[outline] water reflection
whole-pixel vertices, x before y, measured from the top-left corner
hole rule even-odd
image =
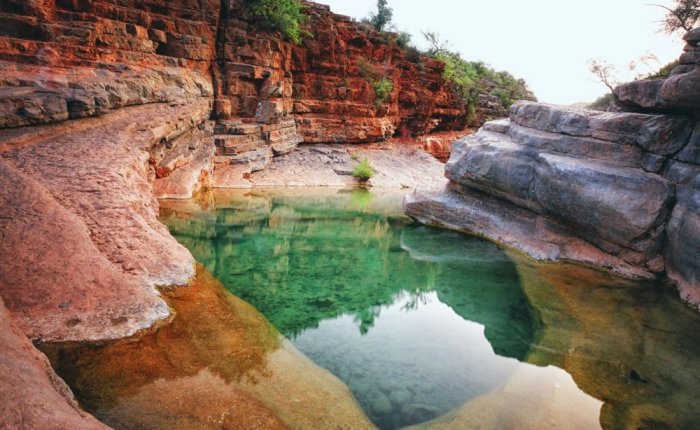
[[[116,429],[162,429],[321,428],[328,425],[337,428],[373,428],[341,381],[316,366],[300,353],[273,328],[259,312],[223,289],[220,283],[200,267],[193,285],[165,292],[164,296],[177,315],[171,323],[138,339],[114,342],[104,345],[44,345],[43,349],[59,374],[70,386],[83,407],[102,421]]]
[[[623,280],[602,272],[568,264],[535,264],[489,243],[449,232],[411,225],[401,215],[396,195],[359,192],[271,190],[240,194],[215,193],[207,209],[174,203],[163,210],[163,219],[175,235],[234,293],[255,305],[308,356],[346,381],[371,419],[382,428],[395,428],[436,418],[427,426],[453,428],[505,427],[540,428],[569,422],[574,416],[578,424],[566,428],[692,428],[699,415],[690,405],[698,399],[700,380],[696,362],[700,337],[698,315],[679,302],[669,288]],[[551,381],[554,391],[545,390],[537,381]],[[600,405],[578,389],[605,402],[599,417]],[[527,414],[539,400],[538,413]],[[552,365],[567,371],[572,379]]]
[[[250,302],[265,316],[227,292],[201,270],[194,287],[167,292],[165,297],[178,314],[171,324],[138,340],[97,346],[59,347],[48,350],[53,363],[89,411],[116,428],[331,428],[368,428],[372,426],[350,395],[348,386],[367,415],[382,429],[414,425],[424,428],[693,429],[699,421],[700,379],[700,317],[663,286],[623,280],[602,272],[570,264],[538,264],[482,240],[414,225],[400,214],[400,193],[339,191],[326,189],[213,193],[198,201],[163,202],[162,218],[174,234],[232,292]],[[342,379],[347,387],[300,354],[294,347]],[[295,346],[278,334],[278,328]]]

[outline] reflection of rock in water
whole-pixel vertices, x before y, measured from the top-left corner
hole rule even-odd
[[[267,428],[319,428],[326,425],[341,428],[353,427],[368,428],[372,427],[342,382],[316,366],[280,336],[264,317],[249,305],[226,292],[221,285],[203,270],[199,270],[195,285],[165,292],[166,298],[177,314],[173,322],[139,339],[116,342],[103,346],[47,346],[46,351],[58,373],[68,382],[85,408],[106,423],[118,428],[250,428],[260,426]]]
[[[445,303],[466,320],[477,322],[485,326],[485,334],[496,354],[521,360],[525,358],[535,337],[537,321],[532,315],[527,299],[521,288],[515,266],[502,248],[492,243],[475,238],[466,240],[464,235],[454,232],[417,227],[403,229],[401,237],[402,247],[416,259],[443,263],[435,280],[434,286],[440,300]]]
[[[369,193],[365,190],[321,190],[316,193],[305,192],[301,198],[273,192],[218,194],[215,213],[204,211],[198,207],[174,202],[161,212],[173,235],[182,243],[235,294],[254,305],[286,336],[293,337],[306,328],[317,327],[320,321],[344,314],[355,315],[360,331],[365,333],[371,328],[379,306],[390,304],[401,291],[419,292],[429,288],[434,270],[432,263],[415,261],[406,252],[398,252],[400,230],[408,220],[400,215],[400,194],[395,192],[383,194]]]
[[[514,255],[526,295],[542,320],[542,327],[537,341],[526,360],[537,365],[553,364],[568,371],[582,390],[605,402],[601,412],[601,423],[605,429],[625,428],[686,429],[695,428],[700,420],[700,411],[697,407],[700,390],[700,319],[697,313],[681,302],[671,288],[623,280],[603,272],[568,264],[538,264]]]
[[[599,414],[602,402],[582,392],[568,373],[555,367],[538,367],[522,363],[518,368],[502,386],[484,395],[469,401],[459,408],[432,421],[411,428],[412,430],[425,429],[435,430],[504,429],[533,430],[553,430],[557,429],[576,430],[589,430],[600,429]]]
[[[375,315],[402,294],[406,311],[421,307],[422,298],[432,293],[464,319],[484,324],[486,337],[496,354],[522,361],[518,371],[503,384],[429,424],[438,428],[474,428],[477,423],[524,428],[547,428],[546,423],[558,423],[560,428],[572,428],[571,413],[579,413],[581,428],[597,427],[590,418],[600,410],[600,423],[605,428],[692,428],[700,419],[695,405],[700,394],[700,368],[696,359],[700,352],[700,324],[698,316],[665,289],[642,283],[623,280],[603,272],[568,264],[536,264],[520,256],[507,254],[493,244],[453,233],[412,226],[396,216],[391,204],[383,206],[381,197],[326,191],[307,200],[300,191],[292,197],[272,193],[250,194],[242,198],[214,200],[218,212],[182,203],[174,203],[162,213],[175,235],[239,294],[259,308],[290,336],[341,314],[350,314],[366,341],[382,329]],[[373,360],[332,370],[350,381],[354,392],[367,392],[362,404],[374,416],[387,417],[387,398],[394,408],[405,395],[405,386],[376,391],[377,379],[348,376]],[[605,402],[602,408],[575,388]],[[573,375],[573,382],[561,375],[553,365]],[[427,411],[421,417],[427,419],[445,411]],[[401,418],[404,423],[418,422],[418,416]],[[426,387],[434,385],[429,381],[417,384]],[[332,348],[336,354],[344,350],[339,346]],[[410,409],[419,415],[420,405]],[[359,359],[363,354],[345,354]]]

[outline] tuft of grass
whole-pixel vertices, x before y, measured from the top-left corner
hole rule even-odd
[[[371,178],[376,173],[366,158],[359,163],[354,166],[353,171],[353,176],[362,182],[365,182]]]
[[[393,89],[393,85],[392,81],[385,77],[384,77],[379,80],[371,83],[373,87],[375,94],[375,104],[378,106],[384,103],[390,98],[391,92]]]

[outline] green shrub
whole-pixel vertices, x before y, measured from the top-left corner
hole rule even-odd
[[[465,102],[470,122],[474,119],[480,93],[497,97],[505,110],[518,100],[537,100],[523,79],[517,79],[508,72],[504,71],[496,71],[485,63],[480,61],[468,61],[461,58],[460,54],[443,48],[433,50],[433,57],[444,62],[445,66],[443,76],[447,81],[452,83]]]
[[[372,87],[375,93],[375,105],[378,106],[389,100],[393,88],[393,84],[391,80],[382,74],[381,70],[376,67],[368,60],[362,57],[358,62],[358,72]]]
[[[680,60],[676,60],[672,62],[665,65],[655,72],[650,74],[642,79],[645,80],[662,79],[669,78],[670,72],[680,64]]]
[[[279,31],[288,40],[297,45],[301,43],[303,38],[303,32],[302,27],[308,18],[304,13],[305,6],[298,0],[245,0],[247,10],[262,28]]]
[[[407,32],[403,31],[400,31],[397,36],[396,41],[397,45],[401,48],[405,50],[411,47],[412,47],[411,40],[411,34]]]
[[[371,178],[375,174],[374,170],[366,158],[359,163],[354,166],[353,171],[353,176],[362,182],[365,182]]]
[[[602,96],[601,96],[592,103],[585,107],[593,110],[604,111],[608,111],[615,106],[615,98],[613,93],[608,93]]]
[[[392,81],[385,77],[383,77],[379,80],[371,82],[375,93],[375,104],[380,105],[387,101],[389,98],[393,89],[393,85]]]

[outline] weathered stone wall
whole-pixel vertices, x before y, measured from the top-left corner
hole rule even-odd
[[[46,123],[103,114],[113,108],[156,102],[171,102],[190,97],[211,96],[210,62],[214,55],[215,36],[219,15],[220,0],[188,0],[175,2],[122,0],[117,2],[97,0],[8,0],[0,3],[0,128]]]
[[[291,152],[300,142],[355,143],[376,142],[398,134],[402,137],[420,135],[433,131],[463,129],[467,118],[463,102],[442,77],[443,63],[398,48],[393,35],[375,31],[344,16],[332,14],[327,6],[306,2],[308,36],[299,47],[283,40],[279,34],[261,28],[239,0],[191,0],[175,2],[120,0],[37,0],[28,2],[9,0],[0,4],[0,128],[27,126],[102,115],[114,109],[150,103],[175,102],[198,97],[213,98],[212,120],[219,121],[174,141],[167,140],[151,149],[152,175],[157,197],[186,198],[203,186],[239,187],[250,173],[267,167],[273,157]],[[371,82],[385,78],[393,85],[389,97],[380,103]]]
[[[688,43],[679,66],[667,80],[632,82],[615,90],[626,107],[638,112],[608,113],[520,101],[511,108],[510,119],[486,123],[479,132],[454,143],[452,156],[446,167],[446,175],[450,181],[447,190],[417,191],[405,203],[406,213],[424,222],[476,233],[515,247],[538,259],[568,259],[603,266],[629,276],[642,277],[668,277],[677,284],[683,297],[700,306],[700,121],[700,62],[695,54],[700,42],[700,30],[696,29],[684,36]]]
[[[448,130],[464,128],[466,115],[462,101],[442,78],[443,64],[428,57],[416,55],[409,58],[407,52],[396,45],[391,35],[382,34],[341,15],[333,14],[327,6],[306,2],[309,20],[305,28],[310,33],[302,45],[296,46],[268,33],[259,31],[247,16],[240,1],[232,1],[226,17],[220,24],[216,74],[217,116],[224,119],[233,116],[254,118],[265,123],[276,117],[292,116],[296,119],[300,135],[304,142],[345,143],[372,142],[390,137],[402,129],[413,134],[425,134],[435,129]],[[378,103],[370,80],[387,78],[393,86],[390,96],[384,102]]]

